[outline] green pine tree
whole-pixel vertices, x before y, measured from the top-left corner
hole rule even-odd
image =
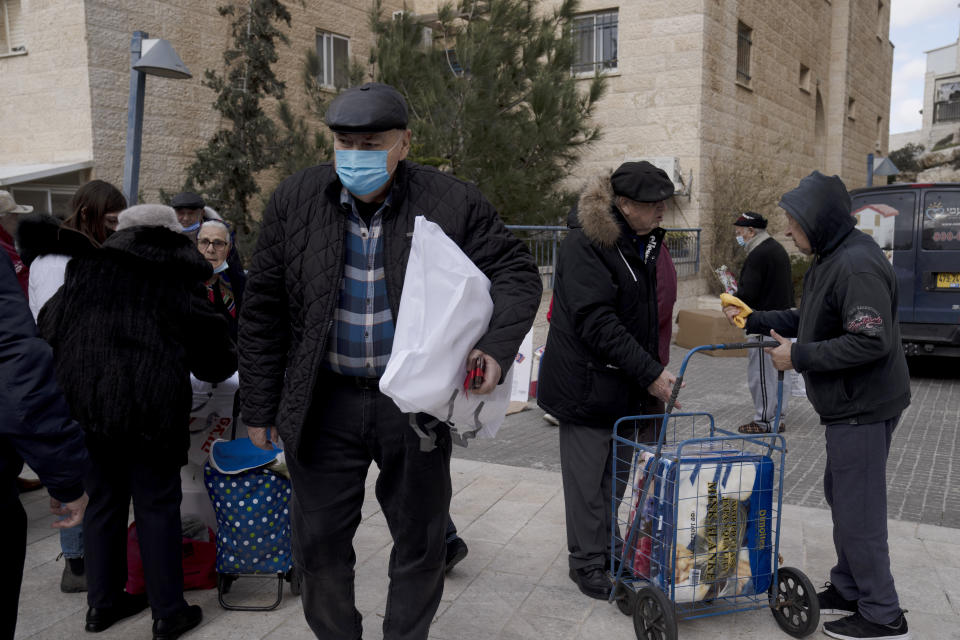
[[[606,85],[600,76],[592,78],[582,92],[571,72],[576,46],[570,32],[578,0],[563,0],[555,11],[544,11],[538,0],[462,0],[441,6],[428,34],[416,15],[383,16],[379,0],[375,1],[370,23],[377,40],[370,56],[378,80],[397,87],[409,101],[413,139],[412,160],[434,165],[477,184],[507,223],[555,223],[561,220],[573,197],[560,187],[578,162],[584,147],[599,138],[599,129],[590,119]]]
[[[277,159],[277,125],[264,111],[261,102],[267,96],[282,100],[285,86],[273,73],[272,66],[277,60],[276,42],[287,44],[289,39],[280,28],[280,23],[290,24],[291,17],[284,4],[277,0],[247,0],[217,7],[221,15],[232,19],[233,46],[224,52],[225,75],[207,69],[202,83],[217,93],[214,108],[221,113],[227,126],[216,132],[205,147],[196,151],[196,161],[187,169],[186,188],[198,192],[237,229],[241,245],[248,245],[255,234],[253,219],[249,209],[251,198],[258,193],[257,174],[275,164]]]

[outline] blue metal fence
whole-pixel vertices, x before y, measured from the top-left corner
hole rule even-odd
[[[534,256],[544,281],[544,286],[552,288],[559,244],[567,231],[567,226],[506,225],[513,232],[527,244]],[[700,228],[678,228],[676,229],[666,229],[667,233],[665,242],[671,254],[679,278],[699,274],[700,262]]]

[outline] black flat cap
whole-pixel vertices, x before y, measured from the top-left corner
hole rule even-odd
[[[768,220],[758,213],[752,212],[742,212],[733,225],[743,227],[748,227],[760,229],[765,229],[768,224]]]
[[[674,184],[663,170],[646,161],[624,163],[611,175],[611,185],[615,194],[640,202],[658,202],[671,197],[674,193]]]
[[[174,196],[170,201],[169,206],[176,209],[179,208],[188,208],[193,209],[205,207],[205,202],[202,197],[197,194],[190,192],[181,192]]]
[[[346,133],[369,133],[407,128],[408,112],[406,100],[397,90],[388,85],[380,83],[367,83],[362,86],[351,88],[341,93],[331,102],[326,111],[326,123],[332,131]]]

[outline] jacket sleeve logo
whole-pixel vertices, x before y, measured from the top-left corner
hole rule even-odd
[[[848,333],[862,334],[871,337],[879,337],[883,331],[883,319],[879,312],[874,308],[867,306],[857,306],[852,311],[847,314],[847,318],[845,324],[845,328]]]

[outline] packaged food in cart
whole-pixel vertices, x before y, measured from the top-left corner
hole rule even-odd
[[[769,588],[772,570],[771,522],[773,493],[773,461],[766,456],[720,448],[706,447],[700,450],[682,451],[678,463],[676,454],[665,454],[651,470],[655,455],[648,451],[639,452],[642,474],[638,473],[634,488],[635,503],[639,499],[647,475],[653,474],[651,487],[642,510],[634,546],[625,556],[634,575],[656,581],[666,592],[673,577],[676,603],[710,600],[720,597],[764,593]],[[676,532],[676,549],[671,558],[674,528]]]

